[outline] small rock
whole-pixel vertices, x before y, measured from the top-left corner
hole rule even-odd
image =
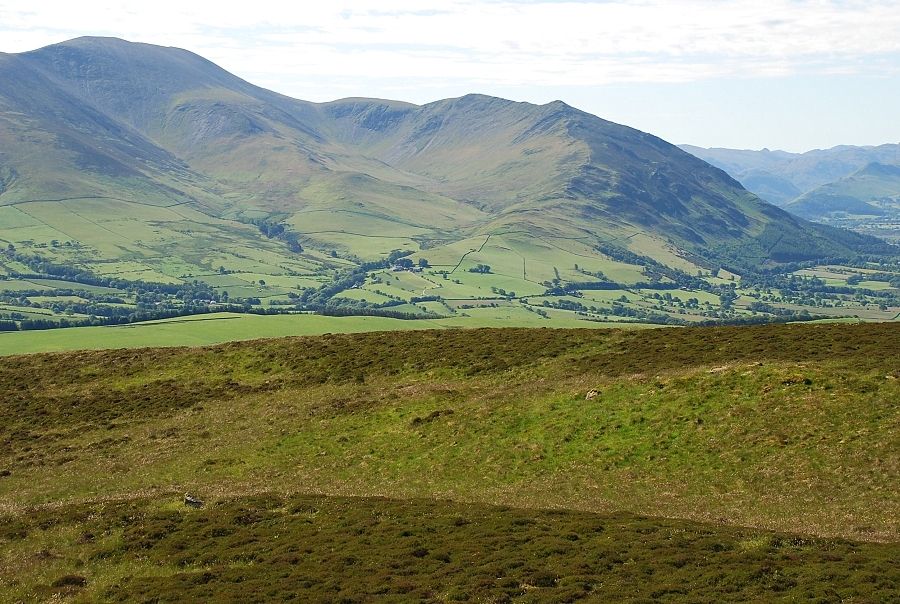
[[[198,498],[192,496],[188,494],[185,494],[184,499],[184,505],[195,508],[203,508],[204,502]]]

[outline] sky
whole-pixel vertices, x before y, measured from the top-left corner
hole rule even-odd
[[[305,100],[324,101],[351,96],[388,98],[420,103],[476,92],[540,104],[558,99],[602,117],[655,134],[675,143],[751,149],[767,148],[800,151],[846,144],[900,143],[900,0],[758,0],[512,1],[433,0],[208,2],[204,0],[107,1],[99,0],[0,0],[0,52],[22,52],[83,35],[109,36],[192,50],[254,84]]]

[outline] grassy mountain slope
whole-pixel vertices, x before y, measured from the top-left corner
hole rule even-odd
[[[891,256],[896,250],[875,239],[807,223],[759,200],[720,170],[651,135],[595,117],[558,101],[538,106],[474,94],[418,106],[402,102],[354,98],[319,104],[293,99],[256,87],[191,52],[108,38],[83,38],[0,59],[0,76],[17,84],[0,89],[0,276],[29,280],[49,274],[90,281],[117,279],[117,300],[80,299],[61,284],[65,301],[47,299],[40,287],[0,284],[0,327],[15,329],[168,317],[207,310],[273,312],[304,310],[384,314],[512,325],[614,320],[689,323],[711,320],[762,320],[800,309],[754,310],[748,297],[737,311],[718,296],[739,276],[797,261],[855,259],[860,253]],[[391,253],[405,253],[417,267],[401,275],[383,264]],[[125,280],[168,284],[167,294],[134,292]],[[893,301],[874,297],[882,319],[894,317]],[[654,288],[671,286],[677,296],[663,301]],[[650,283],[642,292],[623,290]],[[718,279],[720,266],[732,271]]]
[[[227,598],[267,581],[270,590],[296,583],[308,593],[373,597],[372,572],[391,594],[404,575],[411,590],[457,585],[462,600],[505,594],[519,602],[611,596],[707,600],[866,596],[877,600],[897,589],[896,573],[889,564],[898,542],[898,424],[897,324],[619,331],[490,330],[361,334],[230,344],[210,348],[91,352],[6,358],[0,368],[2,411],[0,564],[17,578],[0,586],[11,598],[46,598],[55,590],[71,598],[177,598],[178,590],[199,598]],[[207,510],[191,511],[179,502],[186,490],[207,501]],[[895,543],[882,546],[847,543],[846,538]],[[649,520],[618,512],[686,520]],[[342,560],[333,559],[334,539],[339,539]]]
[[[704,256],[708,262],[741,261],[748,250],[766,259],[771,228],[789,238],[812,246],[800,255],[844,255],[868,242],[811,233],[808,226],[762,204],[727,176],[657,138],[600,119],[557,102],[539,106],[474,95],[418,106],[359,98],[318,105],[292,99],[255,87],[190,52],[108,39],[82,38],[13,57],[66,96],[100,113],[125,131],[213,182],[220,216],[251,215],[278,212],[287,217],[339,195],[364,212],[402,223],[412,203],[424,214],[457,218],[454,227],[464,235],[516,228],[560,236],[613,240],[641,232],[657,242],[656,247],[672,246],[677,253]],[[377,202],[381,198],[398,198],[394,208]],[[356,219],[348,215],[342,230],[350,230]]]
[[[34,200],[100,196],[136,199],[156,205],[167,205],[209,199],[210,194],[202,188],[210,183],[169,152],[157,146],[138,133],[56,86],[54,82],[29,66],[27,61],[18,55],[1,55],[0,60],[0,78],[16,85],[4,86],[0,94],[0,138],[3,142],[0,170],[4,176],[0,191],[0,205]]]
[[[601,119],[558,102],[538,106],[477,95],[469,95],[416,108],[384,106],[358,99],[330,104],[328,109],[342,127],[340,138],[350,145],[361,129],[364,151],[391,165],[425,176],[435,181],[429,186],[441,193],[466,200],[493,215],[480,232],[519,229],[552,236],[578,236],[587,241],[615,241],[641,232],[658,242],[659,247],[671,246],[683,254],[694,254],[714,262],[745,260],[748,255],[765,260],[770,254],[770,233],[773,228],[796,243],[806,242],[808,256],[848,253],[849,249],[866,244],[864,239],[838,238],[804,224],[756,199],[723,173],[658,138]]]
[[[91,61],[84,58],[84,40],[53,47],[44,52],[0,56],[0,79],[16,84],[0,88],[0,175],[0,238],[9,243],[33,251],[54,262],[83,268],[99,275],[167,283],[214,275],[221,263],[235,269],[237,258],[252,259],[258,271],[276,273],[314,271],[323,265],[315,258],[291,258],[280,245],[261,238],[256,228],[219,218],[232,203],[221,195],[225,188],[152,140],[150,130],[141,131],[139,115],[151,121],[152,111],[136,99],[159,97],[161,86],[173,86],[178,76],[190,81],[194,73],[166,63],[160,65],[151,54],[157,49],[166,57],[179,52],[149,46],[112,44],[113,49],[141,48],[137,55],[158,69],[153,74],[127,69],[124,57],[103,51],[109,44],[102,39],[89,42]],[[109,75],[128,76],[127,86]]]
[[[408,177],[330,143],[317,129],[320,113],[315,105],[290,98],[256,87],[225,71],[205,59],[187,51],[144,44],[133,44],[114,39],[81,38],[22,55],[27,61],[67,91],[150,138],[201,171],[225,183],[232,194],[250,197],[242,203],[269,211],[302,204],[299,192],[313,179],[336,172],[373,172],[376,178],[383,172],[390,175],[390,183],[407,184]]]

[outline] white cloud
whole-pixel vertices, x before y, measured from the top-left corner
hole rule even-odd
[[[387,88],[429,90],[454,82],[474,90],[489,82],[502,87],[593,86],[618,82],[680,82],[729,77],[769,77],[805,73],[894,72],[900,52],[900,10],[896,1],[756,0],[615,1],[603,2],[424,0],[241,3],[161,0],[154,3],[52,0],[24,3],[0,0],[0,50],[11,52],[27,50],[80,35],[106,35],[187,48],[205,56],[253,82],[318,101],[345,93],[367,93],[362,87],[350,91],[354,82],[382,81]]]

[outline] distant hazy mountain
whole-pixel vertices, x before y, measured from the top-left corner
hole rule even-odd
[[[842,227],[900,242],[900,212],[896,206],[900,195],[900,179],[895,175],[900,168],[900,144],[887,144],[879,146],[865,147],[844,146],[798,154],[767,150],[755,151],[724,149],[706,149],[682,144],[683,149],[725,170],[751,191],[797,216],[818,222]]]
[[[681,145],[682,149],[726,171],[748,189],[770,202],[780,206],[818,187],[851,175],[871,163],[891,165],[900,165],[900,144],[886,144],[878,146],[840,146],[825,150],[815,150],[804,153],[791,153],[764,149],[759,151],[712,148],[708,149],[689,145]]]
[[[654,136],[598,118],[558,101],[541,106],[476,95],[419,105],[372,99],[349,99],[320,104],[293,99],[253,86],[191,52],[106,38],[81,38],[31,52],[0,57],[0,205],[39,199],[102,196],[153,205],[187,204],[209,216],[249,219],[270,216],[302,228],[312,211],[327,210],[346,221],[330,228],[351,230],[361,214],[379,219],[384,237],[399,229],[417,229],[423,246],[504,230],[611,243],[626,250],[636,233],[657,244],[643,246],[641,253],[666,259],[671,252],[709,264],[724,262],[753,268],[761,263],[849,254],[873,246],[871,239],[806,222],[760,200],[724,172]],[[775,152],[762,159],[747,155],[754,168],[786,180],[799,190],[844,171],[849,159],[824,162],[801,178],[801,169],[775,169],[804,159]],[[773,191],[788,184],[773,179]]]
[[[871,163],[853,174],[834,182],[823,185],[787,204],[786,209],[798,215],[813,220],[822,220],[832,218],[840,218],[850,215],[878,217],[889,216],[895,220],[900,219],[900,166]]]

